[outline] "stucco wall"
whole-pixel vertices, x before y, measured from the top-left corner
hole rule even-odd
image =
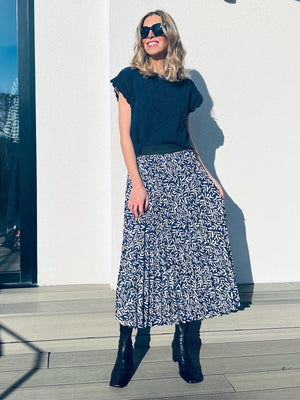
[[[299,79],[300,61],[298,39],[300,35],[300,2],[293,0],[237,0],[236,4],[230,4],[222,0],[190,0],[186,2],[175,0],[152,1],[150,5],[136,0],[51,0],[35,0],[38,187],[38,266],[39,284],[99,283],[116,282],[122,234],[123,199],[126,173],[120,149],[117,121],[117,103],[108,80],[130,63],[135,29],[142,15],[158,8],[168,11],[175,19],[187,52],[186,64],[196,84],[205,97],[204,105],[192,115],[192,133],[200,154],[208,169],[219,179],[226,191],[226,201],[233,254],[239,282],[279,282],[300,280],[298,264],[299,222],[298,202],[300,191],[297,178],[299,169],[299,132],[300,124]]]
[[[187,53],[186,64],[191,71],[191,77],[205,97],[204,105],[192,115],[192,134],[200,154],[206,166],[220,181],[226,191],[226,203],[231,241],[238,281],[242,283],[254,281],[260,282],[300,281],[300,274],[298,258],[299,228],[299,215],[298,208],[299,186],[296,182],[299,169],[299,154],[300,103],[299,99],[300,79],[300,55],[298,41],[300,34],[300,3],[293,0],[237,0],[236,4],[230,4],[222,0],[190,0],[186,2],[166,0],[154,1],[149,5],[137,0],[130,1],[112,0],[111,5],[110,25],[111,31],[111,77],[130,62],[135,29],[140,19],[146,12],[160,8],[170,13],[176,21]],[[121,167],[119,163],[120,153],[114,149],[112,155],[113,208],[120,211],[123,206]],[[112,123],[113,147],[117,145],[116,102],[112,95]],[[114,237],[121,237],[120,215],[118,211],[113,216]],[[120,244],[114,241],[113,266],[117,269],[119,253],[116,249]],[[121,25],[114,22],[122,21]]]
[[[38,281],[40,285],[53,284],[86,283],[108,282],[109,278],[111,260],[111,213],[110,198],[111,194],[110,159],[109,104],[109,55],[108,2],[93,0],[35,0],[36,93],[37,123],[38,222]]]

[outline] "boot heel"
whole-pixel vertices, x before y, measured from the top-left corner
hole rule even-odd
[[[179,361],[177,359],[177,358],[176,354],[173,352],[172,355],[172,360],[175,362]]]

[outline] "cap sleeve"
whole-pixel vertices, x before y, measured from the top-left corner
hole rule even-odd
[[[194,83],[191,79],[190,81],[191,83],[190,96],[189,109],[189,113],[193,112],[197,108],[201,105],[203,101],[203,97],[201,93],[199,92]]]
[[[109,82],[113,83],[112,84],[114,88],[117,99],[118,101],[119,97],[119,92],[121,92],[131,107],[133,103],[133,94],[131,78],[131,73],[130,75],[131,70],[130,67],[128,67],[122,70],[121,70],[119,74]]]

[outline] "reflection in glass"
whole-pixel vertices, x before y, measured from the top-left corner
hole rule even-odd
[[[17,34],[16,0],[8,0],[4,2],[0,2],[0,283],[1,281],[1,273],[6,272],[15,272],[20,270],[20,219],[19,196],[19,103],[18,77]]]

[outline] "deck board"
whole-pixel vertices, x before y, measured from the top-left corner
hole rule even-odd
[[[273,371],[269,371],[255,372],[239,374],[226,374],[226,377],[232,385],[236,391],[244,391],[280,388],[291,387],[299,387],[299,395],[300,393],[300,369],[287,369],[289,370]]]
[[[41,337],[47,339],[60,339],[84,337],[106,337],[112,334],[118,334],[118,324],[112,316],[110,312],[91,312],[90,314],[86,313],[52,314],[49,315],[39,314],[34,315],[2,316],[1,320],[3,324],[21,331],[31,340],[37,340]],[[300,308],[298,304],[283,304],[278,307],[278,305],[269,304],[267,305],[259,305],[228,315],[211,319],[204,320],[201,329],[204,332],[208,332],[234,330],[254,330],[271,329],[296,328],[300,327]],[[173,332],[173,326],[155,326],[150,330],[155,334],[163,334]]]
[[[9,400],[85,400],[161,400],[250,400],[299,400],[299,388],[290,388],[270,390],[238,392],[227,392],[207,394],[201,392],[201,397],[196,393],[185,393],[183,397],[182,393],[177,393],[170,396],[162,392],[154,397],[151,393],[151,387],[149,392],[138,398],[132,396],[124,389],[120,389],[120,393],[115,389],[106,388],[103,392],[103,385],[94,382],[94,384],[74,385],[52,386],[50,388],[46,386],[40,387],[23,388],[13,392],[9,395]]]
[[[295,358],[300,360],[300,339],[296,340],[292,340],[252,342],[222,343],[208,344],[202,345],[200,352],[201,360],[212,359],[212,362],[220,359],[229,360],[235,357],[241,357],[272,356],[281,356],[286,357],[290,360]],[[113,363],[115,359],[116,353],[115,349],[108,349],[106,350],[78,351],[62,352],[55,352],[51,353],[50,362],[49,361],[50,368],[95,365]],[[143,363],[171,359],[171,345],[167,346],[158,346],[150,348],[143,359]]]

